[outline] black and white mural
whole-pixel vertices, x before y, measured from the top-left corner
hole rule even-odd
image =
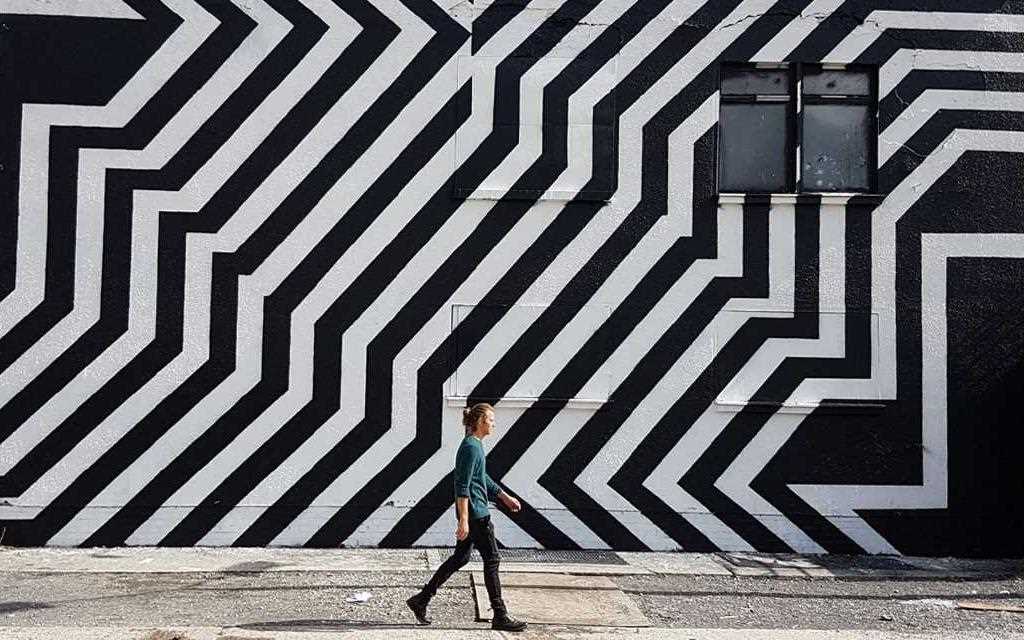
[[[497,405],[497,436],[488,442],[490,474],[525,504],[522,514],[497,516],[506,547],[733,550],[1024,556],[1024,418],[1024,1],[986,0],[0,0],[0,528],[4,545],[414,546],[451,544],[451,468],[467,401]],[[877,70],[877,194],[724,194],[717,187],[721,65],[726,62],[863,64]]]

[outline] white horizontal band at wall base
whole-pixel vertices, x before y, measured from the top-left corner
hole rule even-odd
[[[343,541],[345,548],[374,547],[417,505],[416,497],[390,501]],[[272,547],[302,547],[308,545],[313,531],[345,505],[337,502],[308,507],[296,520],[311,523],[289,528],[266,546]],[[245,533],[245,527],[237,527],[236,522],[252,522],[271,505],[262,504],[233,507],[232,512],[236,516],[223,519],[213,531],[214,544],[203,544],[198,547],[229,547]],[[83,539],[99,524],[106,521],[120,509],[118,505],[97,506],[91,505],[80,509],[84,517],[73,522],[74,529],[65,533],[68,538]],[[674,509],[676,515],[698,525],[717,539],[725,538],[724,525],[718,517],[702,506],[694,505]],[[438,518],[438,524],[421,535],[412,546],[440,547],[452,544],[451,512],[446,509]],[[541,544],[527,536],[511,521],[507,519],[498,526],[503,545],[514,548],[539,548]],[[562,522],[568,510],[563,507],[549,508],[541,505],[536,494],[528,492],[520,495],[544,518],[552,522]],[[151,516],[159,521],[180,522],[181,516],[200,506],[196,504],[166,505],[157,508]],[[160,545],[160,536],[141,532],[128,539],[125,547],[154,547]],[[651,539],[651,551],[681,551],[679,544],[666,535]],[[786,517],[756,509],[752,514],[760,520],[776,526]],[[615,516],[631,524],[637,522],[638,510],[632,509],[614,509]],[[746,544],[727,544],[720,547],[722,551],[752,551]],[[841,520],[857,517],[826,510],[823,515]],[[46,547],[75,547],[50,539]],[[10,561],[7,551],[0,558],[0,571]],[[495,520],[506,517],[496,510],[490,513]],[[448,465],[454,457],[454,451],[445,456]],[[382,561],[378,566],[380,570],[385,566]],[[2,512],[4,519],[11,517]]]
[[[563,409],[585,409],[596,410],[601,408],[609,402],[607,400],[599,399],[574,398],[570,399],[537,398],[501,398],[500,403],[501,407],[518,408],[528,408],[538,403],[553,402],[565,402]],[[464,396],[446,396],[446,403],[448,407],[460,408],[466,407],[468,398]]]

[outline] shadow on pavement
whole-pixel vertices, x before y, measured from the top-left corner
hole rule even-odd
[[[336,618],[329,619],[291,620],[257,622],[233,625],[233,628],[242,629],[250,631],[278,631],[282,632],[295,631],[328,631],[388,629],[417,629],[421,628],[448,629],[464,628],[469,629],[476,629],[481,627],[469,625],[461,627],[434,624],[426,627],[412,623],[391,623],[375,621]]]
[[[47,609],[52,608],[52,605],[44,602],[25,602],[13,601],[11,602],[0,602],[0,614],[14,613],[14,612],[30,610]]]

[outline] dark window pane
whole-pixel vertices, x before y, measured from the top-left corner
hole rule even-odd
[[[833,95],[870,96],[871,91],[870,75],[865,71],[829,70],[808,70],[803,77],[803,93],[807,95],[820,95],[824,96]]]
[[[762,69],[738,68],[726,66],[722,68],[721,81],[721,92],[726,95],[789,95],[788,69]]]
[[[788,105],[779,103],[741,104],[722,103],[720,127],[720,190],[727,192],[781,192],[791,190],[788,167],[787,136],[787,121]]]
[[[866,105],[846,104],[810,104],[804,106],[803,127],[802,170],[801,178],[804,189],[810,191],[863,191],[870,188],[870,168],[869,138],[872,133],[870,107]]]

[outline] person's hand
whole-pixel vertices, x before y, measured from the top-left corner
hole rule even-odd
[[[521,505],[518,499],[514,497],[507,494],[503,494],[502,496],[505,504],[510,511],[514,513],[521,511]]]
[[[468,537],[469,531],[469,527],[468,522],[460,519],[457,526],[456,533],[456,537],[458,541],[464,540]]]

